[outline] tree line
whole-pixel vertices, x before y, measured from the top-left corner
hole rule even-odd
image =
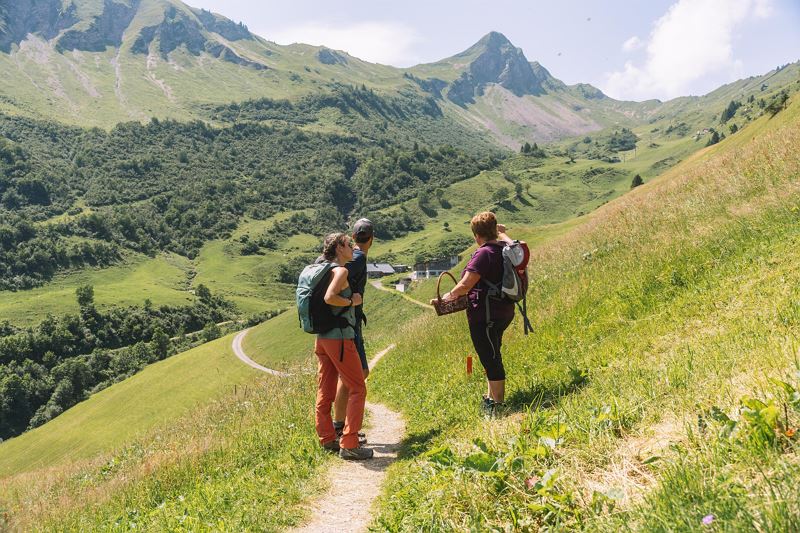
[[[203,340],[210,340],[220,334],[216,324],[235,317],[235,310],[232,304],[200,285],[197,289],[195,301],[189,305],[155,307],[148,301],[143,306],[114,307],[102,312],[95,307],[93,288],[87,285],[76,290],[79,313],[47,317],[38,325],[19,331],[7,322],[0,325],[0,439],[7,439],[48,421],[94,392],[137,372],[148,364],[166,358],[176,348],[169,339],[191,332],[204,331]]]
[[[207,240],[228,237],[244,215],[261,220],[281,211],[330,206],[336,210],[335,219],[342,220],[354,210],[384,206],[415,196],[420,191],[462,180],[499,163],[494,156],[477,157],[448,145],[429,147],[410,144],[404,148],[385,134],[382,147],[362,136],[327,133],[308,133],[295,126],[238,122],[222,128],[213,128],[202,122],[152,121],[148,124],[124,123],[107,132],[98,129],[84,130],[54,123],[0,114],[0,289],[25,289],[42,284],[59,271],[112,264],[130,250],[150,255],[167,250],[193,259]]]

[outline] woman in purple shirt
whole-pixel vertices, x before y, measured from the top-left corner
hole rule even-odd
[[[467,315],[471,338],[482,365],[486,371],[488,383],[488,394],[484,396],[482,406],[486,414],[491,415],[502,408],[505,394],[505,371],[501,354],[502,335],[514,318],[514,305],[511,301],[497,297],[490,297],[488,281],[496,286],[502,284],[503,272],[503,259],[502,252],[505,242],[512,242],[505,232],[505,226],[498,224],[493,212],[482,212],[471,219],[471,227],[475,240],[479,247],[470,260],[462,274],[462,278],[452,291],[442,296],[443,300],[454,299],[467,294],[469,302]]]

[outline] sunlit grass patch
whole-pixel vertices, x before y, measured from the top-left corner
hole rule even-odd
[[[643,529],[696,530],[709,513],[720,527],[738,528],[754,515],[763,529],[791,529],[798,512],[779,496],[764,497],[773,480],[770,474],[735,498],[699,498],[691,514],[680,514],[681,505],[694,505],[673,484],[682,478],[703,494],[724,493],[728,478],[714,474],[716,466],[733,460],[732,472],[750,472],[746,455],[726,455],[723,449],[685,434],[699,416],[715,405],[732,413],[746,395],[768,404],[768,379],[784,375],[794,360],[798,335],[798,259],[800,190],[797,186],[799,136],[796,105],[754,140],[726,150],[726,145],[601,209],[559,237],[535,247],[531,265],[530,307],[536,332],[525,339],[515,322],[504,340],[504,359],[507,364],[511,422],[483,421],[478,417],[478,401],[485,386],[481,376],[466,377],[462,361],[471,348],[462,316],[432,319],[399,345],[394,357],[375,375],[375,392],[411,417],[404,461],[394,467],[376,524],[388,529],[412,530],[427,527],[444,530],[505,528],[534,530],[541,527],[616,530],[630,518]],[[776,490],[784,490],[797,462],[794,441],[777,458],[761,457],[755,464],[771,465]],[[660,448],[647,456],[629,452],[640,436],[665,428]],[[678,462],[662,449],[682,445]],[[409,375],[424,376],[415,387],[403,387]],[[743,508],[736,517],[727,511],[733,503]],[[623,457],[630,463],[626,470],[614,467]]]
[[[237,389],[211,405],[150,433],[114,452],[85,463],[76,463],[34,475],[25,475],[5,480],[0,494],[8,514],[8,525],[22,529],[38,528],[74,531],[124,529],[166,530],[171,529],[219,529],[272,530],[298,523],[305,513],[297,504],[321,489],[315,475],[327,457],[317,443],[310,417],[315,387],[312,379],[304,377],[290,380],[271,378]]]

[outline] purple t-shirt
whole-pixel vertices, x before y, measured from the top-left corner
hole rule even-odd
[[[472,288],[468,294],[469,305],[467,309],[468,322],[471,324],[486,323],[486,297],[489,287],[485,282],[485,280],[498,285],[502,284],[503,270],[503,262],[502,251],[505,244],[494,242],[482,245],[473,255],[462,274],[469,272],[478,273],[481,277],[480,281]],[[490,319],[495,322],[514,319],[514,303],[506,299],[492,298],[490,302]]]

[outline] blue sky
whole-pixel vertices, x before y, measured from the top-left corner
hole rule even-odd
[[[589,82],[613,97],[626,99],[669,98],[691,94],[703,94],[729,81],[763,73],[781,64],[800,60],[800,0],[586,0],[562,0],[558,2],[497,0],[421,1],[346,0],[335,2],[301,2],[241,0],[187,0],[190,5],[206,8],[248,25],[253,32],[278,43],[306,42],[341,49],[366,60],[399,66],[435,61],[464,50],[492,29],[503,33],[531,59],[539,61],[556,77],[568,83]]]

